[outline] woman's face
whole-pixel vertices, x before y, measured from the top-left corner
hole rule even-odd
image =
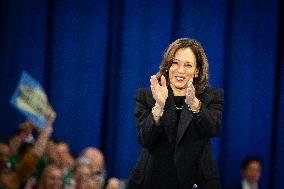
[[[74,172],[74,178],[78,184],[82,184],[84,181],[88,180],[91,176],[91,170],[88,166],[84,165],[81,165],[77,167]]]
[[[62,178],[62,171],[59,169],[55,168],[51,168],[48,173],[47,173],[45,178],[42,179],[45,179],[45,189],[61,189],[63,183]]]
[[[188,47],[189,48],[182,48],[176,51],[174,58],[173,56],[173,61],[171,66],[169,70],[169,77],[171,88],[172,88],[175,95],[177,94],[180,95],[185,95],[186,90],[187,86],[189,80],[193,78],[195,74],[198,74],[198,70],[196,66],[196,58],[192,50]]]

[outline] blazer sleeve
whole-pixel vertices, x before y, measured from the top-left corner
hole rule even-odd
[[[222,112],[222,108],[224,100],[224,91],[221,89],[211,89],[210,93],[208,94],[209,98],[209,102],[207,103],[203,103],[202,101],[202,105],[198,119],[196,119],[196,124],[200,132],[205,135],[209,137],[213,137],[220,134],[221,132]]]
[[[154,106],[154,102],[152,98],[152,95],[150,91],[145,89],[141,89],[137,91],[135,99],[136,101],[135,115],[136,123],[138,131],[138,141],[141,146],[150,150],[150,149],[154,147],[158,140],[161,129],[159,126],[156,126],[151,112],[152,110],[152,106]]]

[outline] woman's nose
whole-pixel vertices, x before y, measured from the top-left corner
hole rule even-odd
[[[184,73],[185,72],[185,68],[184,65],[180,64],[179,66],[178,64],[178,68],[177,71],[181,73]]]

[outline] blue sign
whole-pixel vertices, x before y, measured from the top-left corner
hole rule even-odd
[[[26,116],[26,118],[30,120],[36,125],[41,128],[45,126],[47,121],[48,112],[49,112],[51,107],[50,106],[48,102],[47,96],[44,90],[40,84],[31,76],[25,71],[23,71],[19,82],[15,91],[10,100],[10,104],[17,109]]]

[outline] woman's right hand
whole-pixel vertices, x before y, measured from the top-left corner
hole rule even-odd
[[[164,107],[166,100],[168,97],[168,90],[166,84],[166,80],[164,76],[162,74],[161,79],[161,85],[160,85],[156,76],[154,74],[150,79],[151,85],[151,89],[153,97],[156,101],[156,102],[160,107]]]

